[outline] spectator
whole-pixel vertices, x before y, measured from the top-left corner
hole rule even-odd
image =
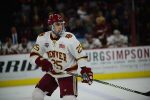
[[[3,52],[2,47],[2,42],[0,40],[0,55],[4,54],[1,52]]]
[[[88,49],[92,49],[101,48],[102,46],[101,42],[98,40],[100,39],[94,38],[93,37],[91,34],[86,34],[85,39],[86,40],[82,43],[83,47],[83,48]]]
[[[14,26],[12,27],[11,28],[11,32],[12,38],[12,42],[14,45],[18,44],[18,34],[15,26]]]
[[[74,30],[71,31],[75,34],[75,36],[78,38],[84,38],[85,33],[87,33],[87,31],[85,27],[83,25],[82,21],[79,19],[77,19],[76,22],[76,26]]]
[[[3,53],[4,55],[13,54],[17,54],[16,48],[17,50],[17,44],[15,45],[13,45],[12,40],[10,37],[7,37],[6,40],[6,42],[3,47]]]
[[[93,23],[95,19],[93,14],[90,14],[88,18],[87,16],[87,19],[84,21],[83,22],[84,26],[86,29],[88,33],[92,33],[93,29],[95,25],[94,23]]]
[[[81,20],[86,20],[88,16],[87,13],[86,8],[85,7],[81,5],[81,6],[78,7],[77,13],[80,17]]]
[[[115,29],[113,32],[113,34],[111,36],[107,38],[107,46],[110,48],[123,47],[127,47],[128,45],[128,40],[127,36],[125,36],[122,34],[121,33],[118,29]]]
[[[119,19],[115,18],[111,20],[111,26],[112,30],[117,29],[122,30],[122,25],[121,27]]]
[[[11,25],[15,25],[17,29],[18,34],[17,38],[19,43],[20,43],[20,38],[18,37],[21,37],[25,35],[28,39],[34,41],[37,35],[37,33],[44,31],[48,31],[47,20],[47,16],[49,12],[53,12],[62,11],[66,16],[65,20],[66,24],[66,30],[75,33],[78,39],[82,38],[83,40],[85,32],[86,33],[92,33],[95,38],[99,37],[100,40],[103,45],[103,47],[106,47],[107,43],[107,42],[106,38],[111,34],[114,29],[119,29],[119,30],[124,33],[122,34],[128,36],[129,42],[130,45],[131,39],[135,41],[138,45],[148,45],[150,40],[149,39],[149,33],[144,31],[150,31],[144,28],[148,27],[146,26],[149,21],[149,16],[145,16],[150,14],[149,13],[149,0],[138,0],[134,2],[135,4],[135,9],[134,13],[132,13],[130,0],[123,1],[113,0],[115,1],[107,0],[103,0],[99,1],[95,0],[81,0],[78,2],[75,0],[66,0],[62,2],[63,1],[55,0],[26,0],[28,1],[22,0],[15,0],[11,3],[13,4],[8,7],[11,9],[8,13],[9,13],[6,17],[2,18],[3,23],[4,22],[3,26],[4,31],[1,36],[5,37],[9,35],[8,34],[4,34],[10,29],[6,29]],[[131,37],[131,33],[130,31],[132,30],[131,26],[134,26],[132,22],[131,15],[135,14],[136,36],[137,39],[132,39],[136,37]],[[13,41],[16,40],[12,38],[12,43]],[[7,22],[5,26],[4,27],[5,22]],[[97,24],[100,22],[102,24]],[[2,42],[4,41],[2,37]],[[8,36],[11,37],[13,36]],[[144,38],[146,37],[147,39]]]
[[[32,44],[30,43],[26,37],[22,37],[21,42],[18,46],[17,52],[20,54],[22,54],[29,53],[32,48]]]
[[[25,15],[21,15],[21,20],[18,27],[20,36],[21,37],[22,35],[23,37],[27,29],[30,29],[31,25],[32,25],[30,21],[30,18],[29,17]]]
[[[96,20],[96,26],[94,27],[93,34],[95,38],[99,38],[102,43],[103,46],[107,45],[106,44],[107,31],[107,27],[105,19],[103,16],[99,16],[101,17],[97,17]]]
[[[39,35],[37,34],[43,32],[43,24],[40,19],[38,15],[34,15],[33,18],[33,24],[32,25],[33,29],[33,33]]]

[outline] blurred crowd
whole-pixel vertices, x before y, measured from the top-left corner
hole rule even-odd
[[[36,40],[37,36],[42,32],[49,30],[47,24],[48,14],[54,12],[61,12],[61,15],[64,17],[66,30],[73,33],[77,37],[81,43],[84,49],[90,49],[109,48],[126,47],[131,46],[131,41],[133,38],[137,38],[138,44],[141,45],[149,45],[150,41],[150,22],[145,19],[142,19],[142,17],[146,18],[149,16],[145,15],[150,12],[147,2],[150,2],[147,0],[135,0],[136,9],[135,10],[136,29],[139,29],[135,32],[138,33],[136,37],[132,37],[131,32],[131,22],[132,4],[131,0],[79,0],[81,1],[73,0],[15,0],[15,8],[14,6],[10,17],[11,23],[10,21],[9,33],[5,33],[4,37],[0,41],[0,55],[13,54],[18,54],[29,53]]]

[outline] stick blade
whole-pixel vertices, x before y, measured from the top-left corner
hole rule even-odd
[[[150,91],[149,91],[145,93],[143,93],[143,95],[148,96],[150,96]]]

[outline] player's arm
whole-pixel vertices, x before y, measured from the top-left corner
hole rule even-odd
[[[43,55],[45,52],[43,44],[43,38],[40,36],[38,36],[38,37],[35,44],[32,49],[30,55],[30,63],[34,65],[36,65],[42,68],[42,70],[48,72],[48,71],[52,71],[53,70],[51,62],[50,62],[46,59],[43,57]]]
[[[90,67],[86,67],[88,66],[87,63],[87,57],[85,53],[82,48],[82,46],[78,40],[77,40],[75,36],[73,36],[69,46],[69,50],[74,57],[76,58],[78,65],[81,69],[81,72],[80,72],[82,76],[82,80],[83,78],[82,82],[88,83],[91,84],[93,80],[93,72],[92,72]]]

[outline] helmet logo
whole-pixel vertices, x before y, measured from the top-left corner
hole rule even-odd
[[[48,25],[51,25],[55,22],[59,22],[63,21],[63,19],[61,15],[57,14],[51,14],[50,16],[49,14]]]

